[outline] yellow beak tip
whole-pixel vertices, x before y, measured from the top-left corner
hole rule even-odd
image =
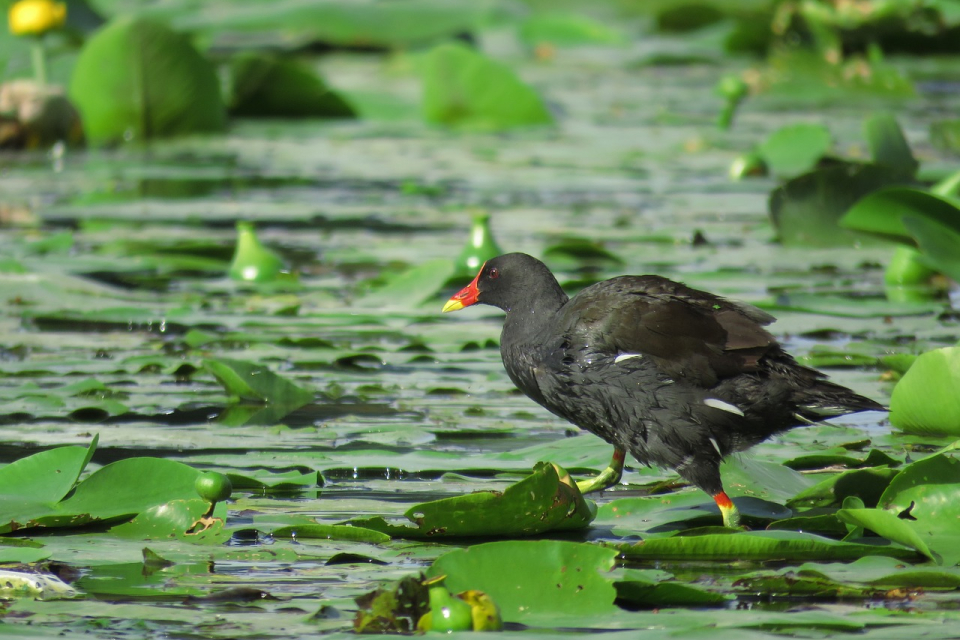
[[[459,300],[451,299],[446,302],[441,311],[443,313],[457,311],[464,308],[464,306]]]

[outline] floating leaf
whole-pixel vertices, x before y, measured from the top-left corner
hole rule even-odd
[[[466,45],[449,43],[438,46],[426,54],[422,67],[423,95],[422,107],[425,119],[430,123],[496,130],[527,125],[550,124],[552,118],[537,93],[518,79],[513,71],[501,63],[491,60]]]
[[[903,220],[904,226],[918,242],[924,263],[954,280],[960,284],[960,229],[960,208],[957,208],[957,217],[949,226],[926,217],[912,216],[905,216]]]
[[[384,533],[355,526],[311,523],[279,527],[270,533],[276,538],[311,539],[340,540],[362,542],[376,544],[389,542],[391,537]]]
[[[406,538],[432,538],[478,536],[505,536],[532,535],[549,531],[585,528],[596,515],[596,505],[585,500],[567,474],[554,465],[547,463],[539,463],[531,476],[506,488],[503,492],[478,492],[415,505],[406,511],[405,515],[416,527],[388,524],[381,517],[351,520],[351,524]]]
[[[175,499],[196,500],[195,481],[200,472],[184,464],[171,460],[146,457],[135,457],[114,462],[96,471],[79,484],[71,495],[57,505],[55,519],[58,523],[70,517],[73,524],[135,515],[151,507],[169,502]],[[49,525],[47,518],[37,519],[42,525]]]
[[[937,544],[939,536],[960,534],[960,461],[950,455],[938,454],[911,464],[904,468],[885,490],[879,502],[879,507],[909,520],[938,553],[943,547]]]
[[[897,470],[883,467],[850,470],[828,477],[817,484],[797,494],[786,504],[793,508],[802,508],[840,506],[844,499],[850,496],[857,496],[868,506],[876,506],[885,488],[897,474]]]
[[[840,229],[838,222],[858,199],[869,193],[904,180],[896,170],[885,166],[875,165],[842,164],[816,170],[791,180],[772,192],[769,201],[770,215],[781,242],[789,246],[841,246],[862,242],[865,236]],[[859,225],[850,227],[860,229]]]
[[[919,164],[914,157],[899,125],[894,117],[889,114],[878,114],[870,117],[864,123],[864,133],[870,147],[874,163],[893,168],[904,177],[911,177],[915,174]]]
[[[89,447],[73,446],[60,447],[37,453],[15,461],[0,468],[0,513],[9,514],[20,510],[18,504],[39,503],[53,504],[59,501],[73,488],[97,447],[99,436],[94,436]]]
[[[220,96],[218,79],[210,63],[200,56],[187,39],[161,23],[142,17],[120,17],[96,32],[86,43],[77,61],[71,82],[70,96],[81,112],[86,137],[99,144],[134,139],[148,139],[182,134],[223,131],[226,124],[224,106]]]
[[[313,118],[351,118],[357,116],[353,108],[323,82],[312,70],[297,62],[261,54],[247,53],[236,56],[231,62],[231,92],[229,107],[231,115],[243,117]]]
[[[724,560],[738,560],[786,561],[855,559],[867,555],[883,555],[905,559],[916,558],[916,552],[898,547],[845,542],[841,542],[806,533],[783,531],[758,531],[647,539],[638,543],[618,546],[621,553],[626,559],[667,561]]]
[[[892,541],[915,550],[932,560],[936,561],[927,545],[909,524],[892,513],[879,509],[851,509],[845,508],[838,511],[836,515],[841,521],[869,530]]]
[[[252,400],[280,406],[291,411],[313,401],[314,393],[297,385],[273,372],[265,366],[249,362],[230,359],[207,359],[201,364],[222,384],[229,395],[237,399]]]
[[[909,245],[915,245],[914,238],[904,222],[906,217],[923,218],[937,222],[955,231],[960,233],[960,209],[949,200],[918,189],[902,187],[891,187],[878,190],[857,200],[839,222],[842,227],[871,233]]]
[[[529,623],[533,620],[549,626],[564,626],[561,621],[565,616],[596,615],[615,611],[616,590],[609,574],[617,556],[616,549],[562,541],[508,541],[480,544],[450,552],[437,559],[426,572],[428,576],[446,576],[445,584],[451,591],[480,590],[488,594],[498,605],[504,622]]]
[[[416,306],[424,303],[437,295],[447,282],[456,273],[453,260],[438,258],[390,275],[385,283],[357,299],[355,305],[366,307],[393,307]]]
[[[759,146],[757,150],[772,172],[779,175],[797,175],[813,169],[819,160],[828,152],[832,144],[830,131],[824,125],[814,124],[798,124],[781,128],[773,133]]]
[[[123,538],[142,540],[167,540],[172,539],[194,544],[219,545],[230,539],[232,533],[225,530],[226,506],[222,504],[217,505],[209,516],[210,503],[202,499],[178,499],[151,507],[142,511],[129,522],[110,528],[110,534]]]
[[[540,45],[571,46],[591,44],[601,44],[618,45],[624,42],[623,34],[614,29],[583,15],[558,13],[548,13],[544,14],[534,14],[520,25],[520,37],[527,45],[535,47]]]
[[[714,592],[676,581],[666,580],[659,576],[649,574],[658,574],[663,572],[632,570],[627,569],[622,575],[622,579],[615,582],[618,600],[636,607],[653,608],[678,607],[698,607],[723,605],[733,599],[733,596]]]
[[[950,120],[943,120],[931,123],[930,128],[930,139],[933,146],[941,150],[951,152],[960,156],[960,119],[952,119]]]
[[[903,431],[925,435],[960,435],[960,357],[960,347],[946,347],[921,354],[893,389],[890,404],[890,419],[892,424]]]

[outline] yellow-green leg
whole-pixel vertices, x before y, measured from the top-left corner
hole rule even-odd
[[[590,492],[599,491],[610,487],[618,483],[622,476],[626,454],[624,450],[616,448],[613,453],[612,459],[608,467],[595,477],[578,481],[577,486],[581,493],[585,494]]]
[[[731,500],[724,491],[721,491],[713,496],[712,496],[721,511],[724,526],[730,528],[739,528],[740,522],[740,515],[738,510]]]

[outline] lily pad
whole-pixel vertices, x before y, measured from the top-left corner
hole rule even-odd
[[[497,130],[521,126],[548,124],[553,120],[537,93],[521,81],[509,67],[487,57],[465,45],[449,43],[434,48],[425,56],[422,69],[423,91],[422,105],[424,117],[430,123],[481,129]]]
[[[960,347],[946,347],[921,354],[899,381],[892,392],[890,419],[892,424],[905,432],[926,435],[960,435],[960,351]]]
[[[243,117],[312,118],[348,118],[357,117],[354,109],[307,67],[295,61],[259,54],[248,53],[239,55],[231,61],[231,93],[229,108],[231,115]]]
[[[479,492],[416,505],[407,510],[405,515],[417,527],[389,524],[381,517],[353,519],[350,524],[405,538],[435,538],[477,536],[523,536],[559,530],[580,529],[588,526],[596,514],[596,504],[585,500],[566,472],[549,463],[539,463],[531,476],[506,488],[503,492]]]
[[[427,571],[428,577],[445,575],[445,585],[454,592],[476,589],[486,593],[498,604],[504,622],[537,623],[549,626],[565,626],[565,618],[581,615],[598,616],[617,610],[613,604],[617,591],[609,574],[617,556],[616,549],[569,542],[548,541],[507,541],[482,544],[450,552],[437,559]]]
[[[203,361],[203,367],[218,379],[230,396],[238,400],[242,399],[259,401],[280,406],[290,411],[308,404],[315,398],[314,393],[295,384],[273,372],[267,367],[249,362],[230,359],[208,359]]]
[[[770,169],[777,175],[797,175],[813,169],[817,163],[829,150],[832,144],[831,132],[824,126],[817,124],[798,124],[781,128],[773,133],[759,146],[757,150]]]
[[[220,94],[219,83],[211,64],[201,57],[186,37],[176,33],[161,22],[135,16],[117,18],[96,32],[86,43],[77,61],[70,87],[70,96],[81,112],[85,133],[90,140],[99,144],[135,139],[141,140],[182,134],[223,131],[226,125],[225,110]]]
[[[691,561],[696,560],[759,560],[768,561],[775,560],[788,561],[856,559],[866,555],[882,555],[904,559],[916,559],[918,554],[914,550],[888,545],[876,545],[837,541],[806,533],[782,531],[760,531],[758,532],[713,534],[656,538],[618,547],[625,558],[639,560],[646,559]]]
[[[863,242],[865,236],[842,229],[837,224],[847,211],[860,197],[890,185],[906,181],[900,172],[895,169],[881,165],[843,163],[839,165],[818,169],[793,179],[773,191],[769,201],[769,211],[780,241],[787,246],[840,246]]]

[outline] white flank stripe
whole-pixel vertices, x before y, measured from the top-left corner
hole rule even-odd
[[[707,406],[741,416],[745,414],[737,407],[731,404],[718,399],[708,398],[703,403]]]
[[[721,452],[718,442],[715,439],[711,437],[709,439],[716,451],[722,456],[723,456],[722,450]]]
[[[623,353],[616,357],[614,362],[617,363],[633,358],[641,358],[643,354],[637,354]]]

